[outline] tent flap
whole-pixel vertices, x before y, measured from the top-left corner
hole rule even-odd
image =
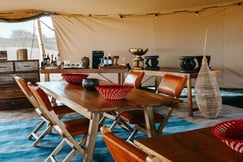
[[[18,22],[25,21],[29,20],[34,19],[41,16],[48,15],[47,13],[43,11],[31,10],[22,10],[18,11],[12,11],[0,12],[0,21],[5,22]]]

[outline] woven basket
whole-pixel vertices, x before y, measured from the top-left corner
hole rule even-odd
[[[107,100],[120,100],[126,97],[126,95],[135,87],[131,85],[99,85],[101,86],[96,86],[97,91]]]
[[[198,74],[197,79],[195,85],[195,96],[198,107],[202,114],[205,118],[216,118],[218,115],[222,106],[222,99],[220,93],[219,87],[216,80],[208,66],[207,59],[205,55],[203,57],[202,65]]]
[[[72,74],[66,73],[68,74],[63,73],[61,74],[63,79],[66,81],[71,84],[82,84],[82,80],[88,77],[88,74],[78,73],[79,74],[70,73]]]
[[[222,122],[212,127],[212,134],[224,143],[229,147],[235,151],[242,154],[243,152],[243,121],[242,119],[240,120],[231,120]]]

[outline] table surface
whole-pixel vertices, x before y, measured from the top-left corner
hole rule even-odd
[[[183,161],[192,162],[230,162],[237,161],[238,156],[237,152],[232,150],[222,142],[212,135],[211,131],[211,127],[209,128],[204,128],[186,132],[163,136],[156,136],[151,138],[135,140],[135,144],[141,149],[149,154],[153,155],[166,162],[168,161],[179,162],[185,162]]]
[[[145,107],[152,107],[164,105],[168,105],[168,106],[179,103],[179,100],[163,96],[160,96],[150,92],[138,89],[133,89],[124,99],[120,100],[105,100],[96,90],[92,91],[84,89],[81,85],[70,84],[64,81],[52,81],[48,82],[39,82],[38,85],[43,89],[50,95],[66,104],[72,108],[75,108],[75,111],[82,113],[84,110],[88,112],[103,112],[121,110],[127,110],[137,108],[143,109]],[[100,85],[108,85],[112,83],[109,83],[104,81],[100,81]]]
[[[174,99],[167,97],[157,95],[153,93],[137,89],[133,89],[124,99],[116,101],[105,100],[97,91],[92,91],[84,89],[81,85],[69,84],[64,81],[53,81],[51,82],[39,82],[38,85],[49,95],[60,101],[64,104],[68,106],[75,111],[81,114],[90,119],[90,123],[85,152],[84,157],[84,161],[92,161],[94,151],[95,143],[99,125],[99,120],[103,112],[112,111],[119,111],[137,109],[142,109],[145,111],[146,127],[148,128],[150,137],[155,134],[155,129],[153,121],[153,106],[176,106],[179,102],[179,100]],[[101,80],[100,84],[109,84],[111,83],[103,82]]]

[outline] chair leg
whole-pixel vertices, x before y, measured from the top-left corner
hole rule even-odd
[[[63,162],[67,162],[71,161],[71,160],[75,155],[78,151],[76,148],[73,148],[71,152],[67,155],[63,161]],[[87,136],[85,136],[80,140],[79,144],[82,148],[82,144],[83,146],[86,142]],[[83,152],[79,152],[82,154],[83,154]]]
[[[29,141],[30,140],[33,138],[35,138],[35,140],[32,145],[32,146],[36,146],[47,133],[48,135],[51,131],[51,126],[48,124],[50,123],[45,120],[44,120],[40,122],[36,128],[32,131],[28,137]],[[45,130],[42,131],[40,135],[38,135],[38,133],[45,124],[46,126]]]
[[[108,113],[104,112],[99,121],[99,124],[102,125],[103,125],[103,124],[106,119],[107,118],[108,118],[106,114]]]
[[[110,129],[112,130],[117,124],[122,128],[130,132],[134,131],[133,130],[133,128],[131,128],[131,126],[124,120],[120,118],[119,114],[117,114],[115,120],[114,118],[114,122],[111,124]]]
[[[156,131],[156,135],[162,135],[163,133],[163,129],[168,121],[170,116],[174,109],[172,108],[174,107],[170,107],[167,112],[165,117],[163,121],[160,125]]]
[[[48,134],[49,134],[52,129],[52,128],[49,124],[44,131],[40,134],[38,138],[35,138],[37,139],[33,142],[32,146],[34,146],[35,147],[42,139],[43,138]]]
[[[112,112],[114,111],[110,112],[104,112],[99,122],[100,124],[104,124],[103,123],[106,118],[114,120],[116,119],[116,114],[117,116],[116,112]]]
[[[63,162],[67,162],[71,161],[71,160],[77,152],[78,150],[83,156],[84,152],[84,148],[81,146],[83,145],[86,143],[87,136],[84,136],[76,146],[75,148],[75,144],[72,144],[68,139],[64,138],[58,145],[54,150],[48,157],[45,161],[46,162],[55,162],[57,161],[55,157],[56,157],[56,156],[61,150],[64,146],[66,144],[67,144],[72,148],[71,152],[67,155],[63,161]],[[79,148],[76,147],[80,146]]]
[[[28,137],[29,140],[31,140],[33,136],[34,138],[37,133],[42,127],[46,122],[44,120],[40,122],[36,128],[32,131]]]
[[[137,131],[136,127],[127,139],[126,142],[130,143],[134,145],[133,140],[134,140],[134,136],[137,134],[138,130]]]
[[[57,160],[56,161],[55,157],[64,146],[66,144],[66,140],[64,139],[63,139],[54,150],[48,157],[45,161],[46,162],[56,162]]]

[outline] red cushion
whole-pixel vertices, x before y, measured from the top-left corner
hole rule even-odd
[[[54,110],[56,114],[65,114],[74,112],[74,111],[66,106],[62,105],[60,106],[54,106],[53,109]]]
[[[64,126],[67,130],[72,136],[80,135],[84,135],[87,134],[89,126],[89,119],[85,118],[79,118],[75,119],[67,120],[63,122]],[[62,136],[65,136],[63,132],[59,126],[55,125],[53,126],[56,131]]]

